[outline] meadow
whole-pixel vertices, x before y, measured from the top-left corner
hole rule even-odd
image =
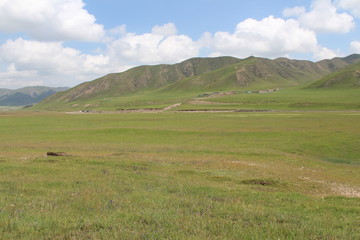
[[[92,99],[85,99],[72,102],[54,102],[35,105],[31,110],[64,111],[97,110],[105,110],[110,111],[126,109],[161,109],[180,102],[182,105],[174,110],[211,110],[215,109],[222,110],[269,110],[292,111],[303,110],[301,111],[313,110],[317,111],[322,110],[360,110],[360,97],[358,88],[348,89],[335,88],[310,89],[303,86],[297,87],[285,88],[275,92],[260,94],[255,92],[261,90],[266,90],[266,88],[232,89],[220,89],[219,92],[232,94],[226,95],[203,97],[206,93],[211,95],[212,91],[201,90],[193,91],[174,90],[168,91],[166,88],[157,90],[148,90],[115,97],[100,97]],[[245,93],[251,91],[253,93]]]
[[[254,113],[229,112],[211,113],[182,113],[169,111],[160,113],[96,114],[71,114],[55,112],[0,112],[0,239],[360,239],[360,113],[355,111],[301,112],[294,111]],[[68,153],[66,156],[55,157],[45,156],[48,151]],[[234,95],[220,101],[233,102]]]

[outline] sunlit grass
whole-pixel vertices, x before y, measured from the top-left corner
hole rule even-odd
[[[5,239],[359,239],[360,199],[354,196],[359,193],[360,183],[359,165],[360,161],[360,115],[350,112],[305,113],[301,112],[267,113],[180,113],[134,114],[88,114],[32,113],[0,113],[0,238]],[[70,155],[61,157],[46,157],[46,151],[62,151]]]
[[[252,93],[248,93],[247,89],[243,88],[239,89],[229,89],[219,90],[219,92],[232,92],[233,94],[220,96],[214,95],[209,98],[198,98],[202,95],[212,93],[204,90],[191,91],[171,90],[173,91],[151,90],[116,97],[102,98],[97,98],[89,100],[81,100],[67,103],[61,102],[56,102],[46,105],[41,104],[32,108],[31,110],[48,110],[67,111],[90,110],[108,110],[131,109],[162,109],[176,103],[183,103],[180,107],[172,109],[172,111],[181,110],[273,110],[300,111],[349,110],[360,110],[360,91],[358,88],[350,89],[309,89],[301,87],[285,88],[279,90],[279,91],[261,94],[252,89]],[[256,90],[266,90],[266,88],[260,88]],[[197,103],[200,99],[201,103]]]

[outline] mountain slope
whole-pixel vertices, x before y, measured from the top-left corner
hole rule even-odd
[[[200,90],[215,91],[244,88],[252,89],[278,87],[282,87],[297,86],[297,85],[316,80],[327,74],[331,73],[333,66],[340,68],[342,66],[347,64],[342,61],[340,61],[331,65],[314,63],[309,61],[291,60],[284,58],[279,58],[274,60],[251,57],[240,62],[211,72],[178,81],[165,88],[164,91],[173,90]]]
[[[170,65],[142,66],[133,68],[122,73],[113,73],[92,81],[81,84],[71,89],[64,93],[57,94],[51,98],[45,100],[45,102],[58,101],[70,102],[81,99],[88,99],[102,97],[116,96],[147,89],[156,89],[185,78],[199,75],[241,61],[239,59],[228,57],[221,57],[219,58],[208,58],[204,59],[200,58],[195,58],[187,60],[178,64]]]
[[[312,84],[307,88],[360,88],[360,64],[359,62],[339,70],[327,76],[326,76]]]
[[[27,87],[15,90],[5,89],[1,89],[0,92],[0,106],[15,106],[30,105],[39,102],[45,98],[48,97],[57,92],[67,90],[67,88],[55,88],[40,86],[36,86],[38,87]]]
[[[12,91],[13,90],[8,89],[4,89],[0,88],[0,97],[7,94],[8,93]]]
[[[142,98],[141,94],[145,91],[150,99],[155,99],[157,94],[168,94],[176,92],[185,94],[190,97],[190,92],[219,91],[227,91],[245,89],[283,88],[313,82],[333,72],[343,68],[353,63],[360,62],[360,55],[352,55],[345,58],[337,58],[315,62],[280,58],[273,60],[262,58],[250,57],[246,59],[238,59],[230,57],[208,58],[198,58],[190,59],[180,63],[171,65],[142,66],[131,69],[122,73],[118,73],[110,74],[90,82],[83,83],[67,91],[55,94],[38,104],[38,109],[45,108],[55,109],[59,106],[77,106],[80,102],[84,106],[96,106],[101,108],[102,104],[101,102],[111,100],[117,108],[122,108],[122,99],[126,96],[137,94],[138,98]],[[137,100],[136,96],[133,100]],[[152,101],[149,100],[150,105]]]

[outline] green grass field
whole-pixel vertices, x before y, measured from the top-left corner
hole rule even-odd
[[[0,239],[360,239],[360,113],[352,111],[334,112],[198,113],[181,113],[168,111],[163,113],[99,114],[74,114],[37,112],[0,112]],[[69,156],[55,157],[46,157],[48,151],[66,152]],[[211,99],[211,101],[234,102],[233,98],[246,95],[234,95],[222,100]],[[261,95],[266,98],[272,95]]]
[[[218,92],[234,92],[230,95],[212,96],[208,98],[199,98],[199,96],[212,92],[202,91],[180,91],[175,90],[169,91],[165,91],[164,89],[140,92],[117,97],[101,98],[97,98],[89,100],[81,100],[67,103],[61,102],[53,102],[48,105],[36,105],[29,110],[68,111],[91,110],[103,110],[112,111],[122,109],[155,109],[164,108],[173,104],[181,103],[181,106],[171,111],[184,110],[190,110],[207,109],[212,110],[216,109],[221,110],[271,110],[286,111],[309,110],[313,111],[330,110],[360,110],[360,92],[358,88],[351,89],[347,88],[321,89],[312,89],[304,88],[305,84],[300,87],[285,88],[275,92],[261,94],[257,93],[246,93],[247,89],[226,89]],[[263,90],[267,88],[257,88],[255,89],[248,89],[254,91]],[[195,103],[201,99],[202,104]]]
[[[245,109],[254,109],[277,110],[313,110],[317,111],[326,110],[360,110],[360,92],[358,88],[350,89],[309,89],[290,88],[286,89],[280,89],[280,91],[261,94],[252,93],[254,94],[236,94],[218,98],[212,98],[208,100],[223,103],[241,103],[241,107]]]

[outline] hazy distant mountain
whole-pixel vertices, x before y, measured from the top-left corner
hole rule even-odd
[[[13,90],[8,89],[4,89],[0,88],[0,97],[12,91]]]
[[[27,87],[14,90],[6,89],[0,89],[0,106],[16,106],[31,105],[35,103],[39,102],[45,98],[50,96],[55,93],[60,91],[64,91],[68,89],[63,87],[56,88],[40,86],[35,86],[37,87]]]

